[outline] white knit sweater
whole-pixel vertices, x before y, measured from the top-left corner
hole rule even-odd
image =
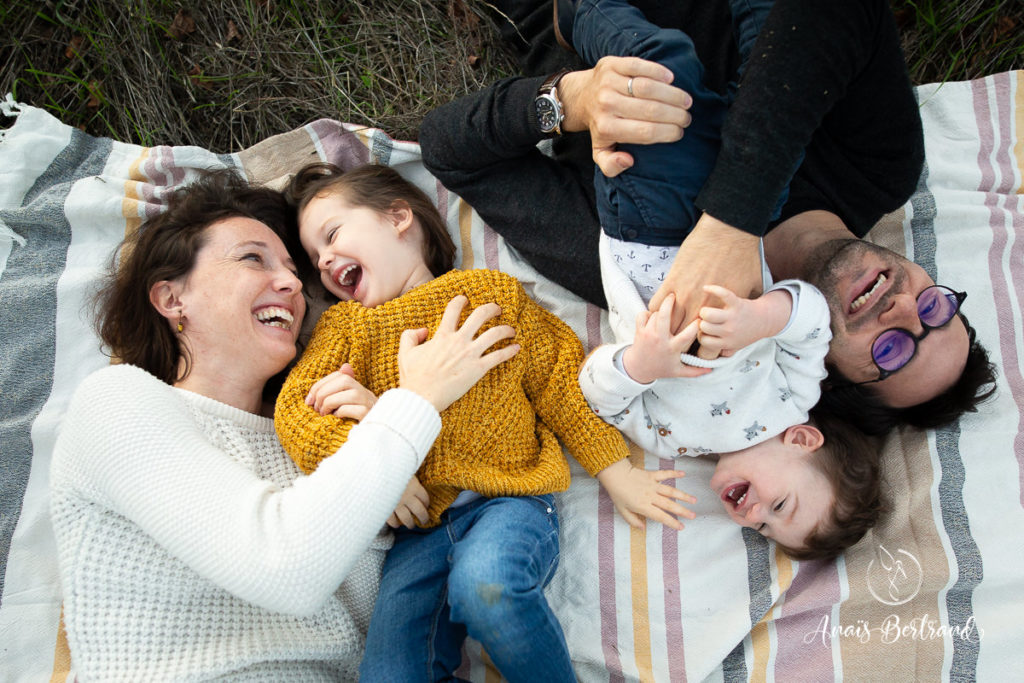
[[[396,390],[385,393],[341,449],[310,476],[303,476],[277,443],[272,421],[166,384],[138,368],[122,365],[102,369],[85,380],[76,392],[57,441],[51,475],[52,512],[65,595],[64,618],[74,666],[81,680],[354,680],[378,584],[380,564],[390,540],[378,532],[440,430],[440,419],[429,403],[411,392]]]

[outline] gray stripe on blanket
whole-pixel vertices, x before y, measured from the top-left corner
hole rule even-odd
[[[983,577],[983,565],[980,552],[970,532],[968,517],[963,498],[963,490],[965,474],[959,447],[960,428],[958,419],[954,424],[936,431],[936,448],[941,470],[938,492],[943,526],[949,539],[958,570],[958,579],[946,595],[948,627],[965,629],[974,622],[972,593]],[[914,248],[914,259],[934,281],[939,281],[935,260],[936,242],[934,223],[936,212],[935,199],[927,185],[929,170],[925,163],[917,190],[911,198],[913,214],[910,224]],[[951,680],[974,680],[981,639],[953,637],[951,641],[953,650],[950,675]]]
[[[0,219],[29,242],[24,247],[14,246],[0,282],[0,386],[4,395],[0,407],[0,543],[0,601],[3,594],[7,560],[12,536],[18,521],[33,459],[31,428],[51,392],[55,362],[56,326],[55,318],[57,282],[65,267],[71,229],[64,212],[64,203],[75,180],[101,173],[111,149],[111,141],[92,138],[75,129],[68,144],[30,188],[18,209],[0,210]]]
[[[748,582],[750,597],[749,610],[751,629],[763,618],[772,605],[769,545],[763,536],[748,527],[742,527],[742,532],[747,554]],[[739,642],[722,663],[723,677],[725,681],[748,681],[748,675],[744,653],[746,644],[749,640],[749,636]]]

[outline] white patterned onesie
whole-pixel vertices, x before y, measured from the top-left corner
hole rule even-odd
[[[731,356],[708,361],[684,353],[681,358],[688,365],[713,368],[712,372],[696,378],[665,378],[645,385],[634,381],[621,369],[620,353],[633,342],[636,314],[647,308],[629,276],[611,260],[607,242],[602,235],[601,251],[602,276],[616,342],[600,346],[588,357],[580,373],[581,388],[593,410],[645,450],[660,457],[677,457],[738,451],[754,445],[808,419],[808,411],[820,398],[820,382],[825,376],[824,361],[831,338],[828,307],[823,295],[812,285],[798,280],[786,280],[770,288],[789,291],[794,307],[786,327],[775,337],[759,340]],[[770,280],[765,269],[765,290],[769,291]]]

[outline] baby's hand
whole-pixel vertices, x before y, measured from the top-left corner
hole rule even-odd
[[[691,504],[697,502],[694,497],[662,482],[669,479],[685,476],[682,471],[674,470],[649,471],[634,467],[626,458],[605,468],[597,474],[597,478],[609,494],[617,510],[632,527],[643,529],[645,525],[644,517],[651,519],[678,530],[684,527],[675,517],[695,518],[695,514],[675,501],[681,501]]]
[[[656,312],[643,311],[637,315],[635,338],[633,344],[624,351],[622,362],[626,372],[634,381],[645,384],[660,378],[671,377],[695,377],[708,373],[709,369],[683,365],[680,356],[688,350],[696,338],[698,321],[694,320],[675,336],[671,334],[670,329],[673,307],[675,300],[674,295],[668,295]]]
[[[354,378],[354,371],[348,363],[344,363],[339,371],[332,372],[314,384],[306,397],[306,404],[311,406],[321,415],[333,414],[338,417],[348,417],[358,421],[364,417],[377,401],[377,397]]]
[[[387,521],[388,526],[395,528],[402,526],[411,529],[416,527],[416,519],[425,524],[428,520],[427,506],[429,505],[429,494],[414,475],[410,480],[402,496],[398,505]]]
[[[773,290],[755,299],[741,298],[726,288],[715,285],[706,285],[703,290],[719,299],[722,303],[721,307],[705,306],[700,309],[700,342],[702,347],[715,350],[726,356],[764,338],[775,336],[786,326],[792,311],[792,298],[786,290]]]

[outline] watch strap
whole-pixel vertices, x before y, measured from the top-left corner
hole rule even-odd
[[[571,69],[566,68],[552,74],[546,78],[538,90],[538,94],[551,94],[557,86],[561,79],[567,74],[571,72]]]

